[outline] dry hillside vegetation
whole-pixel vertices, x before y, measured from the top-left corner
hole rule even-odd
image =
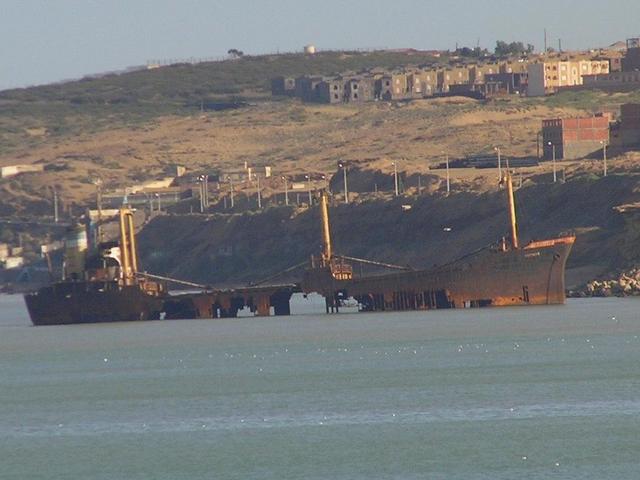
[[[172,164],[182,164],[195,171],[241,167],[245,161],[251,165],[271,165],[277,173],[333,172],[338,159],[365,161],[368,167],[390,171],[393,159],[399,161],[400,170],[426,171],[429,165],[442,161],[444,151],[455,157],[491,150],[494,145],[501,146],[504,155],[524,156],[536,154],[536,135],[542,118],[580,113],[574,109],[532,105],[519,100],[482,104],[472,100],[454,98],[397,103],[378,102],[360,105],[327,106],[302,104],[296,101],[262,102],[241,109],[206,113],[185,117],[177,116],[159,117],[141,125],[95,132],[45,138],[39,145],[0,156],[0,166],[21,163],[40,163],[56,167],[55,171],[26,175],[12,181],[0,183],[0,195],[12,194],[13,199],[50,196],[46,187],[56,184],[67,202],[85,202],[94,192],[93,179],[100,176],[108,188],[121,187],[163,175]],[[28,135],[47,135],[46,131],[34,127],[27,130]]]

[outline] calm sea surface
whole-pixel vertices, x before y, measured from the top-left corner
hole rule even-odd
[[[562,307],[511,308],[383,314],[319,315],[246,319],[175,321],[31,328],[21,297],[0,295],[0,479],[392,479],[640,479],[640,299],[575,300]]]

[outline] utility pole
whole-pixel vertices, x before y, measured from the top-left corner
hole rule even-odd
[[[312,197],[311,180],[311,176],[309,173],[306,177],[308,184],[308,203],[310,207],[312,204]]]
[[[96,186],[96,197],[97,219],[97,230],[96,234],[98,244],[103,243],[102,228],[102,180],[98,177],[94,182]]]
[[[604,140],[600,142],[603,146],[603,176],[606,177],[607,175],[607,142],[608,141]]]
[[[449,153],[445,154],[446,176],[446,189],[448,195],[450,192],[450,177],[449,162],[449,158],[448,154]]]
[[[395,196],[398,197],[399,195],[399,186],[398,179],[397,166],[397,162],[394,161],[392,164],[394,168],[394,178]]]
[[[233,182],[231,177],[230,176],[228,177],[230,188],[230,208],[233,209],[234,207],[234,195]]]
[[[344,190],[344,199],[345,205],[349,203],[348,193],[347,174],[347,168],[345,163],[341,161],[338,163],[338,167],[342,169],[343,170]]]
[[[542,53],[546,54],[547,50],[547,31],[545,27],[544,32],[544,52]]]
[[[494,149],[497,153],[497,163],[499,179],[500,183],[502,181],[502,177],[501,158],[501,152],[500,147],[494,147]]]
[[[289,206],[288,189],[288,185],[287,180],[285,176],[281,176],[282,180],[284,181],[285,195],[285,205]]]
[[[556,151],[555,144],[550,141],[549,140],[548,145],[552,146],[552,154],[553,174],[553,182],[555,183],[557,182],[556,161]]]

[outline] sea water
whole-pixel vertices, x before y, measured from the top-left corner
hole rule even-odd
[[[570,300],[565,306],[342,315],[301,315],[282,317],[168,321],[44,327],[31,327],[20,296],[0,296],[0,479],[467,479],[640,479],[640,299]]]

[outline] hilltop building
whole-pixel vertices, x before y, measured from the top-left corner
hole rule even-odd
[[[609,73],[609,62],[605,60],[567,60],[549,60],[528,65],[528,96],[542,96],[550,93],[554,93],[563,87],[583,85],[583,76],[596,74]]]
[[[631,38],[626,41],[627,50],[621,61],[621,71],[596,72],[583,76],[585,89],[596,89],[613,92],[621,92],[635,90],[640,88],[640,38]]]
[[[407,96],[408,86],[407,75],[400,73],[392,73],[381,76],[377,83],[377,97],[383,100],[392,100],[405,99]]]

